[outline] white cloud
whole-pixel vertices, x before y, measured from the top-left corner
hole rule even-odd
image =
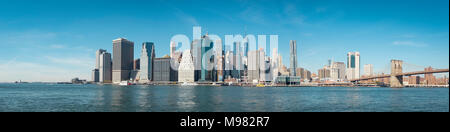
[[[425,47],[429,45],[425,43],[419,43],[411,41],[395,41],[391,44],[399,46],[404,46],[419,47]]]
[[[189,24],[196,26],[200,25],[199,24],[196,18],[188,14],[181,10],[182,9],[176,8],[174,6],[175,13],[174,11],[175,15],[176,16],[183,21],[188,23]]]

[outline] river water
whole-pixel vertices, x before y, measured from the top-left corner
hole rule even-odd
[[[149,86],[139,85],[131,86],[97,85],[92,84],[86,85],[56,84],[33,83],[25,84],[0,84],[0,111],[29,112],[51,112],[55,111],[84,112],[373,112],[413,112],[417,111],[424,112],[449,112],[449,88],[403,88],[399,89],[385,88],[353,87],[266,87],[262,88],[250,87],[238,87],[230,86],[224,87],[202,86]]]

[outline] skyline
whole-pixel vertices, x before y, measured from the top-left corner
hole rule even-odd
[[[373,64],[374,73],[381,72],[391,59],[400,59],[412,64],[423,66],[432,66],[436,68],[448,68],[449,61],[448,32],[448,1],[429,2],[421,0],[412,1],[408,3],[384,1],[323,1],[314,3],[306,1],[248,1],[240,0],[223,2],[219,1],[208,2],[166,1],[137,2],[139,1],[108,3],[101,1],[90,2],[84,1],[27,1],[32,4],[21,5],[21,1],[13,1],[0,5],[0,36],[4,41],[0,46],[0,82],[8,82],[20,80],[29,81],[67,81],[74,77],[90,79],[90,74],[95,62],[95,50],[104,49],[112,53],[112,40],[123,36],[139,45],[143,42],[154,42],[157,58],[169,53],[169,43],[171,37],[177,34],[185,34],[192,38],[192,26],[199,26],[203,27],[202,34],[209,33],[217,34],[222,37],[227,34],[274,34],[279,35],[279,52],[283,57],[283,64],[289,67],[289,40],[297,40],[298,66],[305,68],[315,73],[326,64],[329,58],[341,62],[346,62],[346,52],[360,51],[361,55],[361,66],[368,64]],[[140,58],[141,46],[135,46],[134,53],[134,58]],[[122,9],[112,8],[120,6],[127,7]],[[191,7],[183,6],[194,3]],[[217,7],[212,5],[222,5]]]

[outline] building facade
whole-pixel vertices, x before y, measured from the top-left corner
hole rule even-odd
[[[190,49],[183,52],[183,56],[181,60],[180,65],[178,69],[178,82],[185,82],[190,83],[195,82],[195,69],[193,60]]]
[[[364,75],[367,76],[372,76],[373,74],[373,65],[371,64],[365,64],[364,67]]]
[[[113,83],[120,83],[121,81],[125,81],[130,79],[130,74],[133,69],[134,53],[134,42],[128,40],[123,38],[119,38],[115,40],[113,40],[113,58],[112,75]]]
[[[297,45],[296,40],[290,40],[290,76],[296,76],[296,71],[295,71],[297,67],[297,65],[298,64],[297,61],[298,61],[297,56]]]
[[[154,43],[150,42],[144,42],[142,45],[141,57],[140,62],[140,77],[139,81],[145,83],[147,83],[153,80],[153,68],[155,56],[155,48]]]
[[[105,51],[100,55],[99,72],[99,82],[104,83],[112,83],[112,65],[111,54]]]
[[[360,53],[358,52],[349,52],[347,55],[347,71],[346,69],[347,74],[346,75],[348,80],[355,79],[361,78],[360,77]]]
[[[166,82],[166,83],[178,81],[178,69],[172,69],[171,62],[171,58],[168,56],[161,58],[156,58],[154,59],[153,76],[153,81],[156,82]]]

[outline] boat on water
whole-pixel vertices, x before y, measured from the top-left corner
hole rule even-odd
[[[256,87],[265,87],[265,85],[263,84],[257,84]]]
[[[121,86],[126,86],[133,85],[133,84],[127,81],[122,81],[118,84]]]
[[[185,86],[194,86],[198,84],[194,83],[184,82],[180,85]]]

